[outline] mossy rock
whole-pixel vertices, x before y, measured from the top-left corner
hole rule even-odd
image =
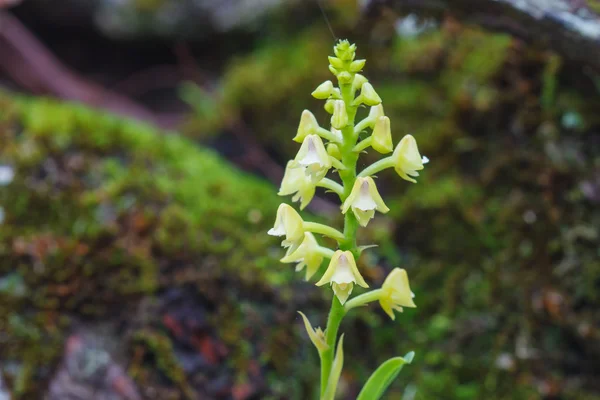
[[[290,345],[300,338],[293,325],[299,305],[322,301],[320,295],[296,278],[290,267],[279,264],[280,251],[277,241],[266,235],[279,202],[272,185],[235,169],[213,152],[170,132],[161,132],[147,125],[88,110],[81,106],[44,99],[17,98],[5,93],[0,95],[0,161],[4,174],[0,197],[3,218],[0,231],[0,361],[16,399],[40,398],[61,357],[66,337],[83,326],[108,325],[119,343],[123,358],[145,398],[214,398],[217,389],[197,382],[218,381],[230,391],[250,381],[250,393],[265,399],[281,390],[302,397],[303,380],[284,378],[303,356]],[[205,367],[191,370],[182,355],[192,353]]]

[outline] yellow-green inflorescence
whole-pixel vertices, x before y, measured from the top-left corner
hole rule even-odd
[[[329,70],[337,77],[338,87],[328,80],[317,87],[312,94],[317,99],[325,100],[325,108],[331,116],[329,129],[322,127],[311,111],[303,110],[297,133],[293,140],[301,144],[296,157],[287,164],[279,195],[284,196],[292,195],[292,201],[301,203],[299,209],[304,209],[315,195],[316,188],[320,187],[339,195],[345,228],[341,231],[326,225],[305,221],[293,207],[284,203],[279,206],[274,227],[267,233],[284,238],[282,245],[287,251],[281,262],[296,263],[298,271],[304,270],[307,281],[316,274],[325,259],[330,259],[326,271],[316,282],[316,286],[331,287],[334,293],[331,309],[325,331],[313,328],[305,315],[301,314],[310,337],[319,352],[321,360],[321,380],[320,395],[322,399],[333,398],[343,358],[341,343],[338,339],[338,329],[344,315],[352,308],[378,301],[385,312],[394,320],[394,310],[402,311],[402,307],[416,307],[405,270],[397,268],[392,271],[381,288],[350,298],[355,285],[369,288],[356,263],[363,248],[357,246],[356,237],[359,226],[366,227],[377,211],[384,214],[389,211],[376,185],[375,174],[385,169],[393,168],[401,178],[413,183],[428,160],[420,155],[415,138],[410,135],[404,136],[394,149],[389,118],[385,115],[381,99],[366,77],[361,74],[366,60],[355,60],[356,45],[341,40],[334,47],[335,56],[329,57]],[[356,167],[360,154],[370,148],[382,154],[392,153],[357,173]],[[319,244],[314,234],[325,235],[337,241],[338,249],[332,249]],[[360,122],[355,123],[357,112],[362,109],[368,110]]]

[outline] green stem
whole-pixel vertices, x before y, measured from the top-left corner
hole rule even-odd
[[[369,137],[359,142],[353,149],[354,152],[359,153],[365,149],[370,146],[373,140],[372,136],[369,136]]]
[[[354,128],[354,132],[357,136],[364,130],[372,125],[372,120],[368,117],[358,123]]]
[[[344,187],[338,183],[328,178],[324,178],[316,185],[330,190],[334,192],[340,196],[340,198],[343,196],[344,192]]]
[[[327,258],[332,258],[335,252],[327,247],[319,246],[316,251],[317,251],[317,253]]]
[[[381,171],[394,166],[393,156],[389,156],[378,161],[366,168],[357,175],[360,177],[365,177],[373,175]]]
[[[323,138],[328,140],[334,143],[340,143],[343,139],[337,135],[336,134],[321,127],[319,127],[316,133]]]
[[[338,171],[343,184],[343,190],[340,196],[342,203],[349,195],[356,179],[356,166],[359,154],[353,151],[360,132],[355,133],[354,120],[356,115],[357,107],[351,105],[354,97],[354,95],[351,84],[341,84],[340,87],[343,99],[346,105],[346,109],[348,116],[348,125],[342,129],[343,140],[339,147],[342,157],[341,162],[346,168]],[[325,332],[327,345],[329,345],[329,349],[321,353],[321,398],[325,393],[333,361],[339,327],[345,314],[345,308],[334,294]],[[360,255],[356,243],[356,235],[359,224],[353,213],[346,213],[344,223],[344,239],[339,242],[339,248],[344,251],[348,250],[352,252],[356,258]]]
[[[334,295],[327,323],[325,334],[326,343],[328,344],[329,348],[321,353],[321,397],[324,395],[327,385],[333,361],[339,327],[345,314],[344,306],[340,302],[335,295]]]
[[[360,295],[346,302],[344,306],[345,312],[347,312],[352,309],[366,304],[374,301],[378,301],[381,296],[382,289],[376,289]]]
[[[312,222],[303,221],[303,230],[328,236],[335,239],[339,241],[346,239],[343,233],[333,228],[323,224]]]

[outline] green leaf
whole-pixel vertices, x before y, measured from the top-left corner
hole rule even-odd
[[[398,375],[405,363],[406,364],[410,364],[414,357],[414,352],[410,352],[403,357],[398,357],[392,358],[384,362],[370,377],[364,386],[356,400],[379,400],[383,394]]]
[[[327,386],[324,394],[321,400],[334,400],[337,388],[338,383],[341,375],[344,359],[343,348],[343,343],[344,335],[341,335],[338,344],[336,351],[335,356],[329,377]]]

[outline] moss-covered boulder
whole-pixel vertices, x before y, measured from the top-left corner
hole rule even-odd
[[[69,335],[92,331],[111,338],[113,354],[127,369],[144,398],[163,399],[229,398],[266,398],[287,393],[301,399],[303,379],[285,377],[303,356],[293,344],[299,337],[293,328],[297,308],[320,299],[299,280],[291,279],[293,272],[276,261],[281,255],[276,241],[266,235],[279,201],[272,186],[237,170],[215,154],[171,132],[160,132],[149,126],[46,99],[14,99],[3,93],[0,98],[1,223],[0,228],[0,367],[16,399],[40,399],[58,365]]]

